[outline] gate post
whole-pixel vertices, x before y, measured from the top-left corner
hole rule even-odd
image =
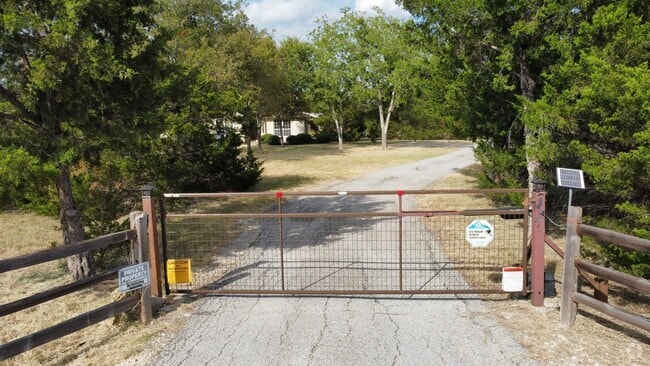
[[[582,208],[578,207],[570,206],[568,212],[567,223],[567,227],[565,239],[565,251],[562,284],[561,317],[561,322],[565,325],[570,326],[574,323],[577,311],[577,303],[573,301],[572,294],[577,291],[578,271],[574,264],[575,258],[579,257],[581,239],[577,232],[578,225],[581,220],[582,214]]]
[[[539,179],[533,179],[533,191],[531,200],[533,205],[532,216],[531,251],[532,260],[531,275],[531,302],[533,306],[544,306],[544,272],[545,262],[544,257],[545,235],[545,199],[546,193],[545,189],[546,181]]]
[[[153,191],[154,187],[150,185],[146,185],[141,188],[142,196],[142,202],[143,210],[148,216],[148,225],[147,230],[149,241],[149,246],[150,274],[151,290],[152,296],[158,297],[162,297],[160,258],[158,241],[155,202],[153,198]]]
[[[148,244],[148,237],[147,230],[148,218],[146,213],[138,212],[132,212],[130,215],[130,220],[131,228],[136,230],[137,234],[137,240],[133,241],[131,245],[132,264],[143,263],[149,261]],[[140,321],[144,324],[148,324],[152,321],[153,313],[151,295],[151,284],[138,290],[140,297]],[[151,261],[150,264],[149,268],[151,268]]]

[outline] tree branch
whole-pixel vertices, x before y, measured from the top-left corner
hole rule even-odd
[[[42,125],[42,121],[40,117],[36,114],[28,110],[20,100],[13,94],[2,86],[0,84],[0,96],[12,105],[24,116],[32,122],[30,123],[22,119],[19,119],[28,125],[33,128],[40,128]]]
[[[486,43],[487,42],[481,42],[481,44],[493,50],[498,52],[502,52],[502,50],[498,47],[494,45]]]

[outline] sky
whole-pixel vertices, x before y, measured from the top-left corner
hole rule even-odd
[[[341,16],[340,8],[348,7],[356,11],[371,12],[373,7],[379,7],[388,15],[403,19],[410,18],[409,13],[400,8],[393,0],[271,0],[248,0],[244,10],[251,23],[259,29],[263,29],[274,35],[274,39],[279,42],[288,37],[296,37],[304,41],[308,40],[308,33],[316,27],[315,19],[326,17],[330,19],[337,19]]]

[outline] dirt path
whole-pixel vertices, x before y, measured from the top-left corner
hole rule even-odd
[[[503,364],[536,364],[526,352],[490,314],[482,302],[472,296],[380,297],[242,297],[215,296],[200,299],[188,317],[188,326],[178,334],[164,340],[162,349],[150,363],[161,365],[231,364],[236,365],[368,365],[459,364],[466,365]],[[334,183],[318,189],[339,191],[370,190],[422,189],[437,180],[475,162],[470,147],[462,147],[446,155],[397,167],[381,170],[351,181]],[[362,280],[371,283],[373,279],[365,275]],[[394,203],[374,202],[382,205]]]

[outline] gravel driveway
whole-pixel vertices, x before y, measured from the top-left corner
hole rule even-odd
[[[490,314],[480,300],[471,296],[448,296],[343,297],[245,296],[209,296],[198,300],[184,330],[166,340],[162,350],[152,363],[159,365],[435,365],[536,364],[526,352]],[[375,172],[358,179],[318,188],[325,190],[365,190],[424,189],[436,180],[474,163],[471,146],[464,146],[446,155]]]

